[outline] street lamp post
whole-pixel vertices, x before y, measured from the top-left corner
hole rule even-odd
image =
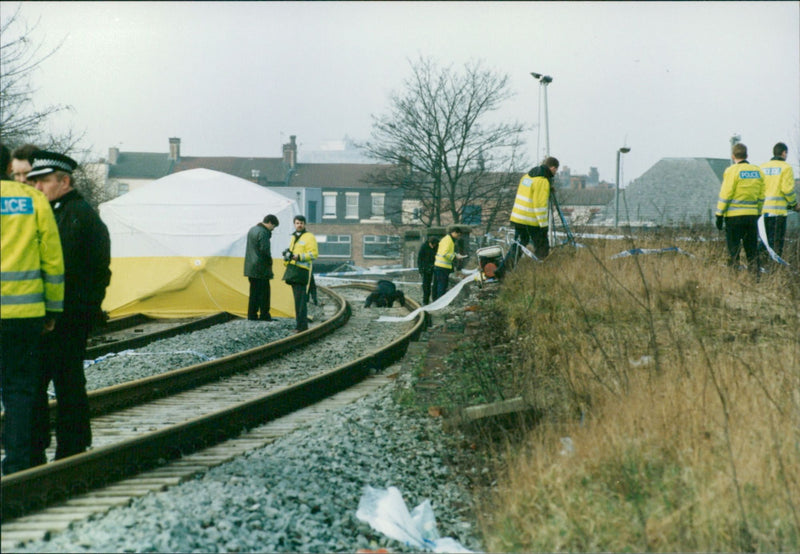
[[[550,76],[534,72],[530,72],[533,78],[539,81],[541,90],[543,90],[544,98],[545,124],[545,129],[546,147],[545,158],[549,157],[550,153],[549,134],[549,120],[547,96],[547,85],[552,82],[553,78]],[[553,217],[552,210],[548,210],[548,241],[551,247],[555,245],[555,232],[553,222]],[[539,155],[537,143],[537,156]]]
[[[619,227],[619,204],[620,182],[620,162],[621,154],[624,154],[630,152],[630,147],[622,147],[617,150],[616,156],[616,181],[615,204],[615,227]]]
[[[533,72],[531,72],[531,75],[540,82],[541,88],[543,89],[544,99],[545,124],[546,144],[546,148],[545,157],[549,157],[550,152],[549,137],[549,119],[548,110],[547,89],[547,85],[552,82],[553,78],[551,76]]]

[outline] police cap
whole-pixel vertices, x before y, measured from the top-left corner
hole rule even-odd
[[[46,151],[38,151],[34,154],[31,171],[27,175],[28,179],[45,175],[58,171],[63,171],[71,174],[77,167],[77,162],[68,156],[54,152]]]

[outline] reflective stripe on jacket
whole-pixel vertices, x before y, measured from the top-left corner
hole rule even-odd
[[[312,233],[306,231],[298,238],[292,233],[289,249],[292,253],[299,256],[299,260],[296,261],[292,260],[284,265],[293,264],[311,271],[312,261],[318,257],[318,247],[316,239]]]
[[[450,270],[453,268],[453,261],[455,257],[455,244],[453,238],[449,234],[442,238],[439,244],[435,259],[434,266]]]
[[[795,190],[793,170],[791,166],[781,158],[773,158],[772,160],[762,165],[761,168],[764,175],[765,187],[765,197],[763,213],[780,216],[787,216],[787,206],[793,206],[797,204],[797,196]]]
[[[721,215],[727,217],[748,216],[752,215],[760,216],[764,202],[764,183],[763,174],[758,166],[743,161],[730,166],[725,170],[717,204],[716,215]]]
[[[549,169],[540,165],[521,178],[519,184],[510,218],[511,222],[530,226],[543,227],[548,227],[548,206],[551,182]]]
[[[60,239],[56,222],[48,200],[41,192],[26,184],[10,181],[1,181],[0,189],[0,318],[8,319],[44,317],[47,312],[62,312],[64,296],[64,264]]]

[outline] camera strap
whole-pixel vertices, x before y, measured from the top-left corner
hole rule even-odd
[[[297,236],[294,232],[293,235],[295,239],[293,243],[292,242],[292,246],[290,249],[290,253],[291,251],[293,255],[294,253],[294,248],[298,243],[300,239],[307,231],[304,231],[298,235]]]

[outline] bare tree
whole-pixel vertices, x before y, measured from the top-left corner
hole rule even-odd
[[[31,83],[33,75],[42,63],[59,50],[61,43],[50,50],[43,51],[42,43],[35,40],[38,23],[30,26],[21,14],[21,3],[0,24],[0,141],[11,149],[26,143],[34,144],[43,149],[66,153],[84,165],[90,155],[89,149],[81,146],[85,134],[71,129],[56,136],[47,130],[49,120],[55,115],[72,109],[66,105],[52,105],[39,108],[34,103],[35,90]],[[75,185],[93,206],[107,199],[102,184],[94,175],[80,168],[75,177]]]
[[[45,131],[45,122],[52,116],[69,108],[63,105],[55,105],[38,108],[34,105],[33,97],[35,91],[31,83],[32,75],[42,63],[56,52],[60,45],[51,50],[43,52],[41,43],[36,44],[34,37],[37,25],[30,26],[21,16],[19,4],[14,12],[0,24],[0,140],[11,147],[26,143],[48,144],[52,141]]]
[[[511,201],[509,189],[516,185],[520,168],[528,164],[518,159],[524,128],[520,123],[494,123],[489,121],[491,114],[513,95],[508,88],[508,77],[484,68],[481,62],[468,62],[460,72],[450,67],[440,68],[428,59],[421,58],[411,65],[413,74],[405,81],[402,92],[392,94],[388,113],[374,117],[371,139],[362,146],[373,159],[392,164],[391,168],[372,178],[375,183],[403,188],[405,198],[416,199],[422,206],[421,220],[427,225],[442,225],[444,219],[458,224],[475,209],[479,209],[488,230],[502,206]]]

